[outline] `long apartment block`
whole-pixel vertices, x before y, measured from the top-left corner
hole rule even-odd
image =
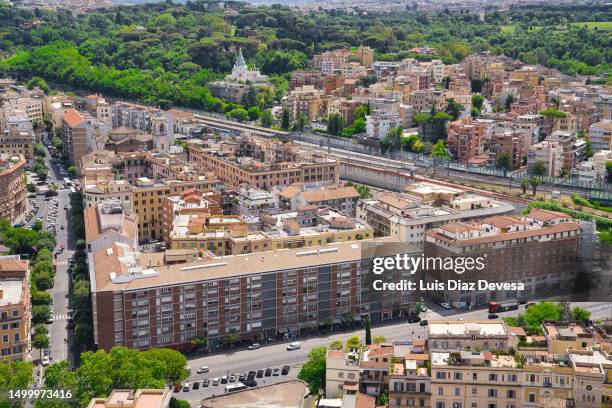
[[[281,338],[291,334],[299,335],[302,331],[351,319],[358,320],[368,315],[373,324],[408,311],[411,302],[410,293],[397,291],[390,295],[372,290],[370,267],[372,258],[394,247],[386,240],[365,240],[303,249],[291,249],[221,257],[212,257],[187,263],[168,263],[164,253],[137,253],[126,244],[114,243],[111,247],[89,254],[95,342],[99,347],[107,350],[118,344],[141,349],[153,347],[189,347],[191,338],[206,337],[210,347],[215,347],[233,332],[239,333],[243,339],[258,341],[268,338]],[[403,246],[392,251],[405,253],[411,249]],[[417,254],[419,249],[414,248],[412,253]],[[408,277],[396,276],[397,280]]]

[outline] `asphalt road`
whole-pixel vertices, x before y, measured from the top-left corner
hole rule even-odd
[[[315,338],[300,339],[301,350],[286,351],[287,342],[265,345],[257,350],[239,350],[202,357],[190,359],[189,363],[192,373],[188,380],[192,385],[194,381],[201,381],[205,378],[210,379],[236,373],[243,373],[252,370],[280,367],[287,364],[292,367],[288,376],[268,377],[257,379],[258,385],[263,385],[264,379],[267,384],[295,378],[302,364],[306,361],[308,352],[315,347],[327,346],[332,342],[337,340],[344,341],[350,337],[356,335],[363,339],[365,333],[362,328],[354,331],[333,333]],[[372,336],[384,336],[387,342],[398,340],[407,340],[425,338],[427,333],[427,327],[404,322],[372,327]],[[435,305],[428,304],[430,310],[421,314],[421,318],[430,320],[443,319],[486,320],[489,312],[485,309],[463,312],[455,310],[447,311]],[[177,398],[189,401],[192,406],[197,406],[202,399],[214,395],[224,394],[226,385],[211,386],[185,392],[181,391],[174,394]],[[593,320],[612,317],[612,303],[575,303],[571,305],[584,307],[591,310]],[[500,318],[515,315],[524,310],[523,304],[518,311],[514,311],[499,313]],[[209,367],[210,372],[206,374],[197,374],[196,369],[203,366]]]
[[[56,237],[57,242],[56,251],[62,244],[66,248],[62,253],[58,254],[56,260],[57,264],[54,285],[50,290],[53,300],[53,321],[49,326],[51,359],[52,363],[73,358],[69,350],[72,337],[67,329],[69,308],[69,289],[68,260],[74,252],[74,241],[71,235],[70,220],[70,193],[69,189],[60,189],[57,196]],[[50,159],[47,153],[46,161],[49,172],[49,177],[55,181],[63,179],[57,167]],[[49,201],[45,201],[44,213],[46,218]],[[67,210],[63,210],[65,206],[69,206]],[[44,209],[41,204],[41,211]]]

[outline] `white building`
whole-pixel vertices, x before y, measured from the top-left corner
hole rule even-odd
[[[534,166],[537,162],[543,162],[545,166],[545,176],[554,177],[560,176],[564,163],[564,155],[563,146],[556,142],[545,141],[530,146],[528,157],[528,168],[530,172],[533,170]]]
[[[237,59],[234,65],[231,74],[225,77],[226,81],[233,81],[244,82],[259,83],[268,82],[268,76],[262,75],[258,69],[254,68],[249,68],[246,63],[241,50],[239,50],[239,54]]]
[[[376,111],[366,117],[366,133],[369,138],[381,139],[385,137],[388,132],[393,128],[400,126],[401,122],[401,119],[399,114],[395,112]]]
[[[589,126],[589,132],[588,136],[592,146],[593,150],[609,150],[612,148],[611,144],[612,138],[612,120],[605,120],[593,124]]]

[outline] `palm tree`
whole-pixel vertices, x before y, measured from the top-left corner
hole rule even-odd
[[[535,196],[536,194],[537,187],[540,185],[540,179],[537,177],[532,177],[529,181],[530,184],[532,188],[532,195]]]
[[[529,186],[529,180],[527,178],[523,178],[521,182],[521,187],[524,195],[525,193],[526,195],[527,189]]]

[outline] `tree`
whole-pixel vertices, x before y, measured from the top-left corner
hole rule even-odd
[[[240,122],[245,122],[249,120],[249,115],[247,111],[241,106],[240,106],[233,109],[226,113],[226,117],[230,119],[234,119]]]
[[[32,346],[40,351],[40,357],[42,360],[42,350],[48,348],[50,343],[49,340],[47,333],[37,333],[32,340]]]
[[[551,302],[541,302],[526,309],[524,319],[526,328],[527,328],[532,332],[540,332],[540,328],[542,321],[558,321],[561,317],[561,307],[558,305]]]
[[[399,150],[402,146],[402,137],[403,133],[401,127],[398,126],[391,129],[387,132],[384,139],[385,139],[388,145],[390,150]]]
[[[532,188],[532,195],[534,196],[536,195],[537,187],[539,186],[540,182],[540,181],[539,177],[532,177],[529,182]]]
[[[226,341],[231,348],[234,344],[235,344],[240,341],[241,337],[239,332],[235,330],[232,330],[228,335],[226,338]]]
[[[526,178],[525,178],[521,180],[521,187],[523,194],[526,194],[527,190],[527,189],[529,186],[529,180]]]
[[[606,178],[608,183],[611,183],[612,181],[612,161],[607,161],[606,164]]]
[[[499,154],[496,161],[497,168],[505,170],[506,170],[510,169],[511,159],[509,154],[504,152],[504,153]]]
[[[532,173],[537,176],[542,176],[545,174],[546,170],[546,165],[544,161],[540,160],[539,160],[535,162],[533,166]]]
[[[31,299],[32,305],[36,306],[37,305],[50,305],[52,304],[52,300],[51,296],[49,292],[36,290],[32,292]]]
[[[287,131],[289,130],[290,126],[291,119],[290,118],[290,114],[289,109],[285,107],[282,111],[281,120],[281,126],[282,130]]]
[[[360,348],[359,347],[361,343],[361,342],[358,336],[353,336],[348,339],[347,338],[346,344],[345,346],[347,350]]]
[[[171,397],[169,405],[169,408],[190,408],[191,406],[188,402],[184,400],[180,400],[174,397]]]
[[[0,388],[5,389],[27,389],[33,381],[33,365],[31,362],[15,361],[0,361]],[[10,405],[2,405],[7,407]]]
[[[331,343],[330,344],[329,349],[332,350],[342,350],[343,346],[343,345],[342,341],[338,340],[336,340]]]
[[[63,145],[62,139],[56,136],[52,139],[51,143],[54,148],[58,150],[61,150]]]
[[[294,130],[299,131],[303,131],[307,122],[307,118],[305,114],[304,113],[300,113],[300,114],[297,121],[294,124]]]
[[[154,361],[162,365],[165,376],[165,380],[168,385],[171,385],[179,383],[188,377],[188,373],[186,369],[187,361],[186,357],[178,351],[166,348],[153,348],[143,352],[143,357],[149,360]]]
[[[43,323],[50,319],[51,317],[51,310],[49,306],[47,305],[38,305],[32,307],[32,321],[34,324]]]
[[[373,340],[374,344],[381,344],[386,342],[386,338],[384,336],[380,336],[380,335],[378,336],[374,336]]]
[[[506,112],[507,111],[509,111],[512,103],[515,101],[515,96],[512,94],[508,94],[506,98],[504,104]]]
[[[478,108],[473,107],[470,112],[471,117],[474,119],[478,118],[480,116],[481,112]]]
[[[329,134],[336,135],[340,135],[340,134],[344,127],[343,118],[341,114],[337,113],[331,113],[328,117],[327,130]]]
[[[372,340],[371,327],[369,319],[366,319],[365,326],[365,343],[366,345],[370,345],[372,344]]]
[[[318,395],[325,383],[326,359],[326,353],[327,351],[325,347],[318,347],[313,349],[308,353],[308,357],[298,374],[298,379],[304,381],[308,384],[311,395]]]
[[[49,273],[45,272],[41,272],[37,274],[33,274],[32,279],[33,282],[37,290],[42,291],[44,291],[50,289],[53,285],[53,278]]]
[[[32,225],[31,229],[38,232],[39,231],[41,231],[43,227],[43,222],[40,220],[36,220]]]
[[[480,94],[478,93],[474,93],[476,94],[472,95],[472,105],[473,107],[478,109],[479,111],[482,110],[485,98]]]
[[[72,165],[73,166],[69,166],[67,170],[69,174],[73,177],[76,176],[77,172],[76,167]]]
[[[274,121],[273,116],[270,109],[265,109],[262,113],[260,117],[260,120],[261,126],[268,128],[271,127]]]
[[[574,307],[571,311],[571,315],[573,320],[581,321],[582,323],[587,324],[591,319],[591,313],[586,309],[579,307]]]
[[[248,112],[248,117],[250,121],[254,121],[258,119],[261,115],[261,111],[259,107],[257,106],[252,106],[252,107],[248,109],[247,114]]]
[[[452,98],[448,98],[450,99],[447,99],[447,105],[445,109],[445,112],[451,116],[453,120],[457,120],[461,114],[462,110],[464,109],[462,105],[457,102]]]
[[[44,91],[45,93],[49,93],[49,88],[45,80],[42,78],[38,76],[33,76],[26,84],[28,88],[28,89],[32,89],[35,87],[37,87]]]
[[[441,158],[446,160],[450,159],[450,156],[446,150],[445,144],[443,140],[439,139],[434,145],[432,150],[431,157],[437,158]]]

